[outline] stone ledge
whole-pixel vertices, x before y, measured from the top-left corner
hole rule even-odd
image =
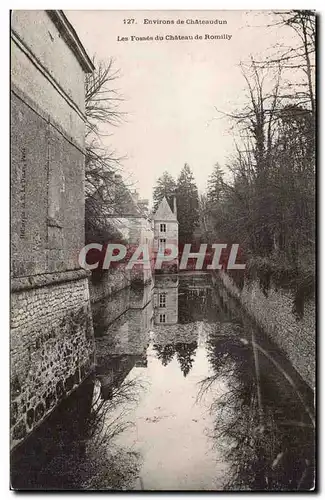
[[[309,311],[309,319],[304,316],[302,320],[297,320],[292,313],[292,307],[288,302],[284,300],[285,297],[281,291],[273,292],[273,297],[277,299],[270,309],[270,294],[266,298],[261,290],[258,294],[253,283],[241,290],[237,286],[229,275],[223,271],[219,271],[218,276],[214,271],[213,276],[220,281],[232,297],[238,300],[246,313],[282,350],[300,376],[313,391],[315,390],[315,331],[313,327],[315,318],[312,308]],[[255,284],[259,288],[256,281]]]
[[[88,278],[91,272],[82,269],[51,273],[32,276],[26,277],[21,277],[11,278],[11,292],[17,292],[28,289],[32,289],[37,288],[68,282]]]

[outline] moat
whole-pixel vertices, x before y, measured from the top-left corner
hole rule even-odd
[[[174,490],[311,490],[314,485],[314,433],[313,394],[279,350],[245,315],[235,300],[208,274],[194,272],[160,277],[143,289],[131,290],[130,308],[111,321],[114,301],[103,301],[97,309],[94,321],[96,340],[96,375],[75,392],[14,454],[12,464],[12,484],[17,489]]]

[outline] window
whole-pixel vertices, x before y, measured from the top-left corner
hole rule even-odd
[[[159,242],[159,251],[162,253],[164,253],[165,249],[166,239],[160,239]]]
[[[160,323],[165,323],[166,321],[166,315],[164,314],[160,314]]]
[[[167,293],[163,292],[159,294],[159,307],[161,308],[165,308],[166,306],[166,294]]]
[[[166,224],[160,224],[160,232],[166,232]]]

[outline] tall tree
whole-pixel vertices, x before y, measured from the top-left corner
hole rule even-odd
[[[222,237],[220,230],[223,225],[223,220],[225,216],[223,209],[223,203],[225,200],[225,193],[226,185],[223,180],[224,174],[223,170],[217,162],[213,168],[212,172],[208,178],[207,187],[207,192],[200,195],[199,202],[200,221],[201,229],[201,234],[204,235],[204,241],[210,243]],[[225,217],[228,218],[228,213]]]
[[[179,239],[180,243],[190,243],[192,240],[194,231],[199,223],[199,202],[198,191],[193,174],[188,164],[185,163],[177,182],[177,214],[179,225]]]
[[[208,179],[208,188],[207,193],[208,201],[212,203],[219,203],[221,200],[223,189],[224,189],[223,184],[223,177],[224,173],[220,165],[216,163],[213,168],[212,172]]]
[[[314,117],[316,112],[315,99],[315,73],[316,51],[316,12],[311,10],[289,10],[276,13],[276,19],[270,26],[276,26],[289,27],[295,31],[296,35],[296,43],[292,44],[288,47],[278,43],[274,49],[274,54],[265,60],[255,61],[258,66],[262,68],[281,67],[285,77],[287,77],[282,83],[281,94],[279,98],[287,102],[288,100],[297,105],[308,106],[311,110]],[[292,73],[296,75],[295,81],[291,77]]]
[[[173,210],[173,203],[172,199],[176,192],[176,183],[173,177],[166,171],[158,178],[158,179],[153,191],[154,211],[156,211],[161,201],[165,196],[167,200],[172,210]]]
[[[233,119],[241,139],[236,145],[236,152],[228,166],[233,174],[233,182],[223,183],[222,201],[213,201],[209,206],[215,236],[220,234],[230,242],[239,242],[249,259],[266,292],[271,279],[278,284],[291,285],[295,291],[294,310],[300,317],[303,313],[303,305],[305,298],[312,295],[314,284],[315,216],[315,119],[314,78],[315,46],[315,15],[309,11],[290,11],[280,16],[279,26],[288,26],[296,31],[298,43],[284,52],[284,47],[280,47],[277,57],[260,61],[251,58],[250,63],[242,68],[248,94],[246,105],[236,112],[227,115]],[[215,208],[221,205],[220,212]]]

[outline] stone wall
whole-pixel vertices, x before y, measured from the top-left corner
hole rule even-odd
[[[19,277],[79,269],[78,256],[84,244],[84,221],[85,103],[84,72],[92,72],[93,66],[71,26],[61,11],[20,10],[11,12],[11,257],[12,277]]]
[[[13,277],[26,276],[75,269],[79,269],[78,256],[84,244],[84,154],[78,147],[67,140],[62,131],[58,131],[50,120],[39,112],[37,105],[21,92],[16,89],[12,91],[11,106],[11,153],[12,157],[11,168],[11,249],[12,253],[11,268]]]
[[[12,41],[11,60],[11,82],[26,93],[31,99],[35,101],[44,113],[50,115],[54,121],[82,147],[84,145],[85,137],[83,115],[85,107],[84,92],[84,79],[82,67],[67,42],[67,31],[58,29],[48,12],[40,10],[13,10],[11,14],[11,37]]]
[[[277,344],[284,352],[296,370],[310,387],[314,390],[315,384],[315,327],[316,321],[315,302],[311,300],[305,304],[303,319],[299,319],[292,313],[293,305],[293,294],[287,290],[277,289],[271,287],[266,296],[256,281],[246,282],[241,292],[227,273],[220,271],[217,275],[231,295],[237,298],[249,314],[256,322]]]
[[[15,279],[13,285],[14,290],[11,299],[11,448],[15,447],[36,427],[45,419],[62,399],[70,394],[94,370],[94,343],[87,277],[81,278],[80,272],[70,274],[68,282],[66,273],[57,273],[56,279],[51,275],[52,284],[43,275],[43,282],[46,286],[26,287],[26,281]],[[60,276],[65,279],[60,282]]]

